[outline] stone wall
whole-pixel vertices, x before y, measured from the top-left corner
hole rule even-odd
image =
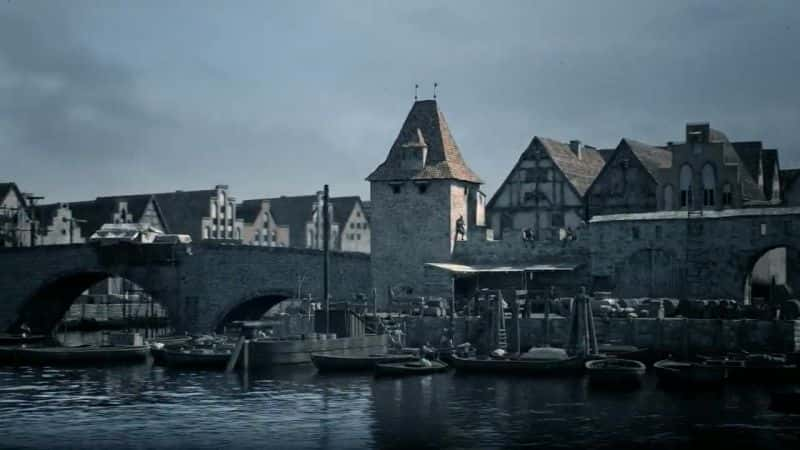
[[[408,181],[398,185],[399,192],[395,193],[390,183],[380,182],[371,182],[371,192],[372,210],[370,214],[371,236],[372,280],[376,289],[378,308],[385,308],[388,304],[388,288],[392,286],[405,285],[412,287],[420,295],[425,283],[424,264],[428,262],[448,262],[451,254],[451,211],[448,205],[451,200],[451,181],[429,181],[423,193],[415,183]]]
[[[591,269],[595,282],[610,283],[616,296],[624,298],[643,297],[686,297],[692,299],[709,299],[722,298],[744,300],[746,283],[756,261],[770,249],[785,246],[789,249],[787,253],[787,282],[793,286],[800,286],[800,268],[791,261],[797,261],[800,250],[800,226],[797,222],[798,208],[753,208],[739,210],[705,211],[689,219],[686,211],[668,211],[657,213],[594,217],[590,223],[592,236],[591,255]]]
[[[721,353],[739,350],[754,352],[791,352],[800,351],[800,321],[718,320],[704,319],[605,319],[595,318],[598,344],[625,344],[677,355],[687,353]],[[428,342],[437,346],[444,329],[449,329],[452,323],[455,332],[454,343],[469,342],[486,351],[494,346],[488,329],[479,318],[457,318],[452,322],[448,318],[405,318],[406,345],[416,347]],[[555,317],[546,321],[541,318],[520,319],[520,340],[522,349],[547,345],[562,347],[567,344],[569,328],[568,320],[562,317]],[[508,320],[508,341],[510,350],[514,349],[516,338],[513,321]],[[549,328],[549,341],[545,341],[546,323]]]

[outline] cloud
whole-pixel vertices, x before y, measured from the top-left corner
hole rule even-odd
[[[35,4],[30,8],[15,8],[7,6],[0,9],[0,93],[0,129],[13,140],[14,146],[31,154],[31,158],[44,158],[81,163],[100,160],[110,163],[116,160],[129,160],[132,153],[148,145],[147,134],[168,124],[170,119],[146,107],[139,96],[135,72],[124,64],[104,59],[78,43],[68,23],[61,18],[58,5],[48,5],[57,11],[48,11]]]

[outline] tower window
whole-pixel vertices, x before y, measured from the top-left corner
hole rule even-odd
[[[692,168],[688,165],[684,165],[680,171],[680,205],[683,209],[691,206],[693,202],[692,195]]]
[[[706,164],[703,168],[702,174],[704,191],[703,206],[715,206],[715,196],[716,178],[714,168],[710,164]]]
[[[724,207],[725,206],[731,206],[733,202],[732,201],[732,189],[730,184],[726,183],[723,187],[722,202]]]

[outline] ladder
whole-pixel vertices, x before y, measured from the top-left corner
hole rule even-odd
[[[511,314],[506,313],[503,306],[504,300],[499,290],[496,298],[497,306],[497,326],[498,324],[497,333],[497,347],[507,351],[508,348],[508,340],[506,324],[507,314],[510,318]]]

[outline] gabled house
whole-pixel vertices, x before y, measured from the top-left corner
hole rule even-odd
[[[299,196],[265,199],[269,204],[270,214],[278,229],[284,229],[289,231],[283,231],[288,237],[288,246],[298,248],[323,249],[323,217],[320,213],[323,204],[322,191],[314,195]],[[347,197],[331,197],[329,202],[331,224],[329,244],[331,249],[341,251],[370,253],[370,224],[363,211],[360,198],[356,196]]]
[[[30,233],[32,224],[29,216],[27,200],[16,184],[12,182],[0,183],[0,247],[8,247],[31,246]]]
[[[538,136],[533,138],[505,180],[488,203],[487,208],[489,223],[497,240],[509,235],[518,236],[523,233],[526,239],[546,239],[556,237],[563,230],[577,227],[586,220],[585,201],[587,190],[606,163],[599,151],[593,147],[587,146],[576,140],[565,143]]]
[[[288,247],[290,243],[289,240],[289,227],[285,225],[278,225],[271,212],[271,202],[267,199],[252,199],[243,201],[237,208],[237,216],[242,219],[243,223],[242,243],[248,245],[279,247]]]
[[[615,149],[607,158],[606,163],[588,190],[586,198],[588,212],[587,217],[604,214],[614,214],[652,211],[665,208],[659,202],[664,200],[658,195],[660,187],[664,184],[665,170],[672,166],[672,154],[665,149],[651,146],[631,139],[623,138]]]

